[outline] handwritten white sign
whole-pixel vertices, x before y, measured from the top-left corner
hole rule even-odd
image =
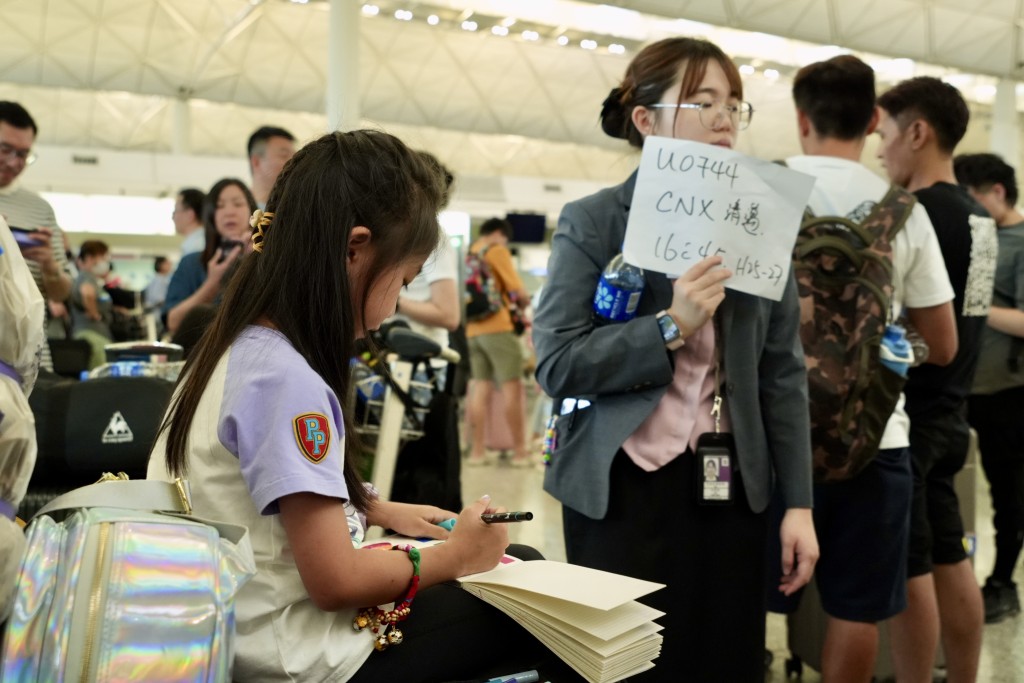
[[[728,288],[780,301],[788,276],[794,243],[815,178],[771,162],[757,160],[727,148],[651,135],[645,141],[627,226],[623,252],[626,261],[648,270],[676,277],[707,256],[721,255],[733,276],[724,283]]]

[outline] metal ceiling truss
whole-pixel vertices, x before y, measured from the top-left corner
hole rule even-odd
[[[192,150],[200,154],[237,155],[252,127],[270,122],[293,127],[301,137],[311,137],[324,128],[328,3],[299,5],[279,0],[0,0],[0,24],[11,28],[0,43],[0,98],[21,99],[41,122],[41,143],[169,151],[175,99],[190,100]],[[491,36],[489,26],[500,20],[459,9],[457,2],[406,3],[418,15],[415,21],[397,21],[386,14],[401,6],[398,0],[377,0],[381,14],[360,19],[360,104],[365,124],[402,132],[458,170],[484,174],[535,175],[600,179],[620,174],[634,162],[624,144],[604,136],[597,121],[600,104],[644,38],[614,35],[621,27],[611,27],[608,35],[591,34],[553,15],[548,25],[535,16],[519,22],[514,29],[536,31],[540,39]],[[634,0],[609,4],[638,11],[659,27],[679,18],[789,36],[825,45],[929,61],[1014,80],[1021,72],[1022,0],[861,0]],[[747,87],[757,110],[754,129],[741,138],[741,148],[771,158],[793,152],[794,139],[785,66],[778,65],[783,77],[776,83],[749,76]],[[476,34],[455,27],[471,14],[482,22]],[[590,34],[602,45],[596,50],[580,49],[578,40]],[[625,46],[626,55],[610,54],[607,47],[613,41]],[[421,19],[436,10],[441,25],[434,28]],[[561,35],[571,45],[561,48],[553,41]]]

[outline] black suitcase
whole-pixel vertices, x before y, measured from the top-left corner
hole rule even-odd
[[[65,381],[38,384],[28,400],[35,418],[39,454],[26,495],[18,514],[25,520],[44,504],[60,493],[97,481],[103,472],[124,472],[134,479],[144,479],[150,450],[174,388],[174,383],[156,377],[108,377],[79,382]]]

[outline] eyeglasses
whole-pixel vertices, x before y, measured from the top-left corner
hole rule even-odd
[[[750,124],[754,110],[750,102],[742,101],[735,104],[729,104],[722,102],[706,102],[673,104],[669,103],[661,103],[649,105],[649,108],[671,108],[694,109],[698,110],[699,119],[703,127],[710,130],[714,130],[721,125],[724,116],[728,114],[731,124],[738,130],[745,130]]]
[[[26,166],[31,165],[39,158],[31,150],[19,149],[5,143],[0,143],[0,158],[9,159],[20,159]]]

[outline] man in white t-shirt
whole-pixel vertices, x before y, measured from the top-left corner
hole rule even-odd
[[[449,345],[448,333],[458,329],[462,316],[462,303],[460,294],[458,266],[455,251],[445,237],[424,264],[420,272],[399,297],[396,308],[397,316],[409,322],[412,329],[434,339],[444,348]],[[429,164],[436,167],[443,175],[446,183],[445,197],[439,209],[445,209],[450,201],[454,180],[454,174],[429,152],[419,151],[420,156]]]
[[[828,621],[822,656],[822,675],[829,682],[856,681],[866,683],[872,679],[878,647],[878,623],[906,609],[906,569],[912,482],[909,452],[909,424],[902,395],[884,431],[877,458],[850,480],[815,485],[815,523],[821,549],[816,575]],[[846,216],[860,223],[889,189],[889,185],[859,162],[867,136],[878,123],[873,69],[855,57],[846,55],[806,66],[795,77],[793,89],[802,154],[786,160],[788,166],[817,178],[808,206],[815,215]],[[893,285],[892,308],[895,314],[905,309],[908,320],[930,346],[929,362],[943,364],[953,359],[958,345],[952,303],[954,296],[934,230],[923,207],[917,206],[893,242]]]
[[[446,238],[438,246],[425,263],[417,277],[413,279],[399,297],[397,307],[397,317],[408,321],[412,329],[432,338],[444,348],[448,346],[448,333],[458,328],[461,316],[461,304],[457,285],[458,277],[458,267],[455,251]]]

